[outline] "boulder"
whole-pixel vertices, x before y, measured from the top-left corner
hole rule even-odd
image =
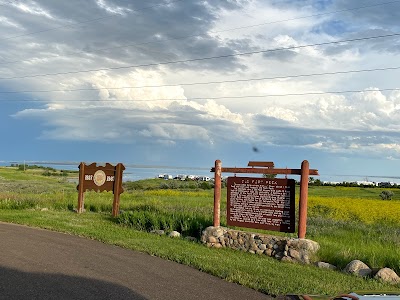
[[[385,282],[393,284],[399,284],[400,282],[400,278],[392,269],[388,268],[383,268],[379,270],[374,277],[374,278],[382,281]]]
[[[176,238],[178,238],[182,235],[180,233],[176,231],[173,231],[169,233],[169,237]]]
[[[359,276],[365,277],[370,275],[372,272],[372,271],[366,264],[359,260],[353,260],[347,265],[343,271],[347,273],[352,274]]]

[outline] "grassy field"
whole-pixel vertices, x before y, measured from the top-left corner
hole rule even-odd
[[[125,191],[121,196],[121,208],[124,212],[118,220],[110,218],[113,197],[111,193],[99,193],[87,192],[85,198],[86,213],[78,215],[72,211],[77,204],[76,184],[69,183],[65,177],[45,176],[38,170],[19,171],[9,168],[0,168],[0,220],[42,227],[84,236],[144,252],[189,265],[228,280],[242,284],[269,294],[295,293],[332,294],[354,290],[399,290],[399,286],[389,286],[370,279],[362,279],[337,272],[317,269],[317,267],[283,263],[267,257],[261,257],[227,249],[219,250],[207,248],[200,244],[187,241],[183,239],[176,240],[148,233],[152,229],[178,230],[185,235],[199,237],[202,229],[212,224],[213,206],[213,191],[206,186],[195,186],[189,182],[178,182],[168,187],[165,180],[149,180],[125,184]],[[376,188],[310,187],[309,196],[309,217],[307,231],[307,237],[319,242],[321,246],[319,259],[343,267],[353,259],[361,259],[373,268],[390,267],[400,273],[400,189],[394,189],[394,200],[388,201],[380,200],[379,194],[383,190]],[[226,222],[226,203],[224,200],[221,209],[222,217],[221,222],[223,226]],[[222,200],[226,199],[224,190]]]

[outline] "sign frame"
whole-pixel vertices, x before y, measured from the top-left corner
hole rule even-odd
[[[250,161],[247,168],[228,167],[228,168],[222,166],[221,160],[215,160],[215,167],[211,168],[211,172],[214,172],[214,208],[213,227],[220,227],[220,212],[222,172],[232,173],[263,174],[281,174],[286,175],[290,174],[295,175],[300,175],[299,211],[298,224],[298,238],[305,238],[306,233],[307,213],[308,191],[308,185],[309,175],[319,175],[318,170],[309,168],[309,162],[305,159],[301,164],[301,169],[274,168],[274,162],[254,162]]]
[[[87,165],[82,161],[79,166],[79,183],[77,187],[78,193],[78,204],[77,213],[82,213],[84,210],[84,192],[88,190],[93,190],[97,192],[112,191],[114,195],[112,210],[112,216],[115,217],[119,216],[120,195],[123,191],[122,182],[123,171],[125,170],[124,164],[119,163],[114,166],[109,163],[102,165],[94,163]]]

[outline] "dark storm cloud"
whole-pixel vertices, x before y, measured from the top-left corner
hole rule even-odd
[[[320,144],[320,147],[329,150],[329,148],[334,146],[336,147],[340,145],[340,149],[348,149],[355,145],[360,148],[378,144],[395,144],[400,143],[400,133],[392,131],[374,130],[343,130],[294,127],[281,119],[279,123],[273,118],[258,115],[255,119],[256,127],[259,134],[265,137],[270,142],[275,145],[306,146]]]
[[[351,10],[346,12],[340,13],[339,17],[349,22],[358,24],[362,25],[366,25],[370,28],[385,28],[398,29],[400,28],[400,24],[398,20],[400,19],[400,2],[390,1],[378,1],[374,3],[363,1],[365,0],[355,0],[351,1],[343,0],[338,0],[331,3],[334,10],[338,10],[351,9],[359,7],[371,6],[365,8],[355,10]],[[379,4],[375,6],[371,5]],[[391,2],[393,3],[386,3]]]
[[[332,55],[336,55],[342,53],[347,50],[356,49],[361,53],[374,52],[379,52],[400,53],[400,46],[399,48],[400,41],[400,36],[389,36],[397,33],[392,31],[381,29],[372,29],[370,30],[364,30],[354,33],[350,33],[345,35],[341,37],[341,40],[361,39],[365,38],[365,40],[361,40],[352,42],[348,42],[336,44],[325,47],[324,53],[329,56]],[[389,37],[375,38],[370,37],[377,37],[380,36],[387,36]]]
[[[15,43],[38,43],[39,51],[31,53],[39,58],[49,56],[68,54],[72,52],[87,52],[87,59],[98,62],[100,58],[105,65],[109,59],[128,64],[141,64],[215,56],[229,55],[237,51],[236,46],[242,51],[245,45],[232,43],[226,44],[222,40],[212,37],[208,34],[216,20],[216,13],[222,9],[237,9],[241,7],[242,1],[220,1],[216,2],[180,1],[170,1],[171,4],[163,6],[160,1],[154,1],[143,3],[143,1],[103,1],[106,6],[124,8],[123,14],[113,14],[97,5],[95,1],[66,1],[58,2],[42,0],[37,2],[37,7],[41,8],[47,12],[51,17],[23,12],[12,6],[6,6],[4,12],[10,20],[19,24],[23,29],[4,32],[4,28],[0,28],[2,36],[16,36],[32,32],[44,31],[43,32],[14,39],[3,40],[4,44],[15,47]],[[174,65],[175,68],[193,68],[234,70],[242,67],[235,56],[223,59],[186,64]],[[5,60],[25,59],[23,49],[19,50],[11,57],[6,57]],[[94,22],[89,22],[71,27],[69,25],[92,20],[98,18],[104,18]],[[65,26],[56,30],[46,30],[60,26]],[[85,57],[86,53],[78,53],[77,56]],[[32,2],[28,2],[26,6],[35,6]],[[109,48],[109,50],[97,51],[100,49]]]
[[[263,55],[264,58],[277,60],[283,62],[287,62],[294,61],[298,55],[298,53],[292,50],[280,50],[282,51],[277,51],[265,52]]]

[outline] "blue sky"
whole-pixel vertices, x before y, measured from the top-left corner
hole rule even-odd
[[[0,132],[3,142],[0,151],[0,161],[49,161],[122,162],[126,164],[156,166],[160,165],[205,168],[213,166],[215,159],[220,159],[225,166],[246,166],[249,160],[274,161],[277,167],[299,168],[302,160],[308,159],[312,168],[319,169],[322,180],[340,181],[349,179],[362,180],[376,176],[398,177],[400,164],[400,69],[387,69],[400,67],[400,1],[323,1],[319,0],[287,1],[226,0],[222,1],[128,1],[117,0],[64,1],[37,0],[33,1],[0,1]],[[361,39],[363,40],[339,43],[335,41]],[[260,52],[250,55],[238,55],[247,52]],[[359,91],[350,93],[336,93],[344,91]]]

